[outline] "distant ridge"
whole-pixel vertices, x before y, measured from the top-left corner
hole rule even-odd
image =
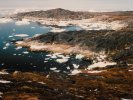
[[[22,13],[18,13],[17,16],[20,17],[32,17],[47,18],[62,19],[77,19],[88,18],[92,17],[92,14],[87,12],[78,12],[80,11],[77,12],[64,9],[60,8],[55,8],[57,9],[53,9],[45,11],[35,11]]]

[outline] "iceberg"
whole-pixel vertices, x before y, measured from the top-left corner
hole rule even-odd
[[[30,35],[24,34],[17,34],[13,36],[20,37],[28,37]]]

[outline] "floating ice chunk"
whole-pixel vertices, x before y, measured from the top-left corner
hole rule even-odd
[[[61,71],[59,70],[55,70],[53,71],[59,73]]]
[[[67,58],[64,58],[60,59],[56,59],[56,62],[60,63],[64,63],[68,61],[68,59]]]
[[[0,64],[3,66],[6,64],[4,63]]]
[[[84,55],[80,54],[78,54],[77,56],[76,54],[76,59],[80,59],[84,58]]]
[[[29,52],[28,51],[24,51],[23,54],[28,54]]]
[[[75,64],[73,64],[73,67],[76,69],[80,68],[79,67],[79,65]]]
[[[23,54],[18,54],[20,56]]]
[[[23,19],[22,21],[18,21],[14,24],[19,25],[29,25],[30,23],[28,19]]]
[[[53,56],[51,55],[53,54],[49,54],[45,56],[50,57]]]
[[[35,29],[35,27],[31,27],[31,29]]]
[[[6,23],[13,22],[13,20],[9,18],[0,18],[0,23]]]
[[[28,37],[30,35],[24,34],[17,34],[13,36],[20,37]]]
[[[92,69],[98,67],[105,67],[109,65],[116,65],[116,63],[114,62],[98,62],[93,64],[89,66],[88,65],[88,69]]]
[[[3,47],[3,50],[6,50],[7,48],[8,47]]]
[[[17,29],[13,29],[14,33],[16,30]]]
[[[14,48],[17,50],[22,49],[22,47],[18,46],[20,47]]]
[[[52,59],[56,59],[58,57],[56,55],[52,55],[51,57]]]
[[[11,83],[11,81],[4,80],[0,80],[0,84],[1,83],[7,84],[5,83]]]
[[[9,38],[12,38],[14,36],[9,36]]]
[[[8,43],[5,44],[6,48],[7,47],[11,45]]]
[[[69,70],[70,68],[68,65],[67,69]]]
[[[75,75],[81,73],[81,71],[76,69],[72,71],[70,75]]]
[[[18,54],[13,54],[15,56]]]
[[[57,68],[55,66],[54,68],[50,68],[50,70],[56,70]]]

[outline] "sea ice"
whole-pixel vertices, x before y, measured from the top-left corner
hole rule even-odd
[[[54,68],[50,68],[50,70],[56,70],[57,68],[55,66]]]
[[[17,34],[13,36],[20,37],[28,37],[30,35],[24,34]]]
[[[22,49],[22,47],[18,46],[20,47],[14,48],[17,50]]]
[[[77,54],[76,57],[76,59],[80,59],[84,58],[84,55],[80,54]]]
[[[28,54],[29,52],[28,51],[24,51],[23,54]]]
[[[60,59],[56,59],[56,62],[60,63],[64,63],[68,61],[68,59],[67,58],[64,58]]]
[[[79,65],[75,64],[73,64],[73,67],[76,69],[80,68],[79,67]]]

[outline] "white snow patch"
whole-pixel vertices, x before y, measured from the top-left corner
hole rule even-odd
[[[0,80],[0,84],[1,83],[7,84],[5,83],[11,83],[11,81],[4,80]]]
[[[133,100],[133,99],[129,99],[121,98],[121,100]]]
[[[45,85],[47,83],[41,82],[37,82],[40,84]]]
[[[6,23],[13,22],[13,20],[9,18],[0,18],[0,23]]]
[[[72,71],[70,75],[75,75],[81,73],[81,71],[76,69]]]
[[[22,21],[18,21],[14,24],[19,25],[29,25],[30,23],[28,19],[23,19]]]
[[[17,41],[16,44],[23,44],[23,41]]]
[[[87,73],[99,73],[103,72],[103,70],[101,71],[93,70],[89,70],[91,71],[87,71]]]
[[[98,67],[105,67],[109,65],[116,65],[116,63],[114,62],[98,62],[93,64],[89,66],[88,65],[88,69],[92,69]]]
[[[6,71],[1,71],[0,73],[1,75],[10,74],[6,72],[4,72]]]
[[[32,37],[37,37],[41,35],[42,34],[36,34]]]
[[[0,92],[0,97],[2,97],[2,94],[4,93]]]
[[[51,32],[63,32],[67,30],[64,29],[56,28],[52,28]]]

